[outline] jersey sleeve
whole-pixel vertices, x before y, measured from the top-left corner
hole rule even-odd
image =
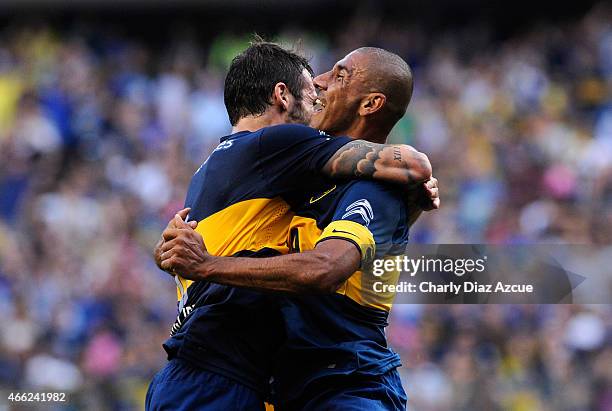
[[[265,180],[281,194],[286,191],[294,190],[303,187],[315,177],[323,177],[321,171],[331,156],[341,147],[352,140],[347,137],[332,137],[318,130],[305,126],[294,124],[287,124],[267,128],[262,132],[259,142],[259,154],[258,158],[259,168]]]
[[[353,184],[343,195],[338,203],[331,221],[318,239],[316,243],[333,238],[340,238],[354,243],[361,253],[362,259],[362,264],[386,254],[392,247],[395,239],[395,235],[405,216],[404,209],[404,204],[397,189],[378,182],[368,181],[358,181]]]

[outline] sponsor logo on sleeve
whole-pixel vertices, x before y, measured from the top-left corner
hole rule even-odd
[[[347,207],[343,216],[342,215],[342,220],[352,215],[360,215],[363,219],[367,228],[374,217],[374,214],[371,205],[367,199],[361,199],[354,202]]]

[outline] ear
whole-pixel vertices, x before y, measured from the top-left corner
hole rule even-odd
[[[370,115],[378,111],[383,107],[386,102],[386,96],[381,93],[369,93],[366,97],[362,99],[359,109],[359,116],[365,116]]]
[[[285,83],[280,82],[275,85],[274,89],[273,100],[273,104],[279,107],[280,111],[287,111],[289,106],[289,99],[290,93]]]

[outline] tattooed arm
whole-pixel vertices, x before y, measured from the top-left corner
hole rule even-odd
[[[407,145],[398,145],[378,144],[365,141],[352,141],[343,146],[329,159],[323,169],[324,174],[334,178],[347,178],[356,177],[385,181],[405,185],[413,186],[426,181],[431,177],[432,169],[428,157],[424,154]]]

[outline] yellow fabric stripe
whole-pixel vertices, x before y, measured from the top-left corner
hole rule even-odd
[[[391,310],[393,301],[395,297],[395,292],[375,292],[374,282],[379,282],[383,284],[397,284],[399,277],[399,271],[392,271],[386,272],[380,277],[373,276],[369,269],[367,274],[359,270],[349,278],[342,289],[337,291],[362,305],[373,308],[389,311]]]
[[[361,254],[361,261],[362,265],[367,262],[373,259],[375,251],[375,242],[372,234],[368,228],[358,223],[347,220],[338,220],[330,223],[323,231],[316,243],[332,238],[340,238],[348,240],[352,242],[358,247]]]
[[[254,199],[238,202],[221,210],[198,222],[196,230],[203,236],[206,247],[209,253],[219,256],[229,256],[243,250],[257,251],[263,248],[271,248],[283,254],[288,253],[287,239],[289,226],[293,215],[288,204],[280,197],[269,199]],[[181,282],[185,290],[194,282],[181,278]],[[180,301],[180,291],[176,290],[178,295]]]
[[[394,293],[377,293],[373,292],[373,282],[380,281],[385,284],[396,284],[399,276],[399,272],[386,272],[382,277],[374,277],[371,273],[365,274],[361,271],[357,271],[335,292],[344,295],[363,306],[388,311],[390,311],[394,297]],[[299,229],[299,245],[300,251],[313,250],[317,242],[322,240],[325,235],[321,229],[316,225],[316,220],[308,217],[298,216],[294,216],[291,222],[291,229]],[[365,244],[369,241],[373,242],[373,238],[370,239],[371,233],[368,237],[369,230],[361,225],[350,221],[342,221],[332,223],[326,229],[325,233],[328,233],[334,229],[344,231],[351,232],[358,236],[367,237],[367,242],[362,239],[357,241],[357,243]],[[332,233],[335,237],[339,237],[338,233]],[[347,236],[354,240],[354,236]]]
[[[289,251],[286,242],[289,226],[293,215],[288,204],[281,197],[270,199],[253,199],[236,203],[200,221],[196,230],[203,235],[207,249],[211,254],[221,256],[228,256],[244,250],[256,251],[266,247],[274,249],[285,254]]]
[[[299,233],[299,251],[313,250],[323,230],[318,227],[315,219],[296,215],[292,219],[289,230],[290,234],[292,230],[297,229]]]
[[[194,281],[183,278],[179,276],[176,276],[176,277],[180,283],[184,292],[186,292],[189,287],[193,282]],[[177,286],[177,300],[180,301],[182,297],[182,295],[181,288]]]

